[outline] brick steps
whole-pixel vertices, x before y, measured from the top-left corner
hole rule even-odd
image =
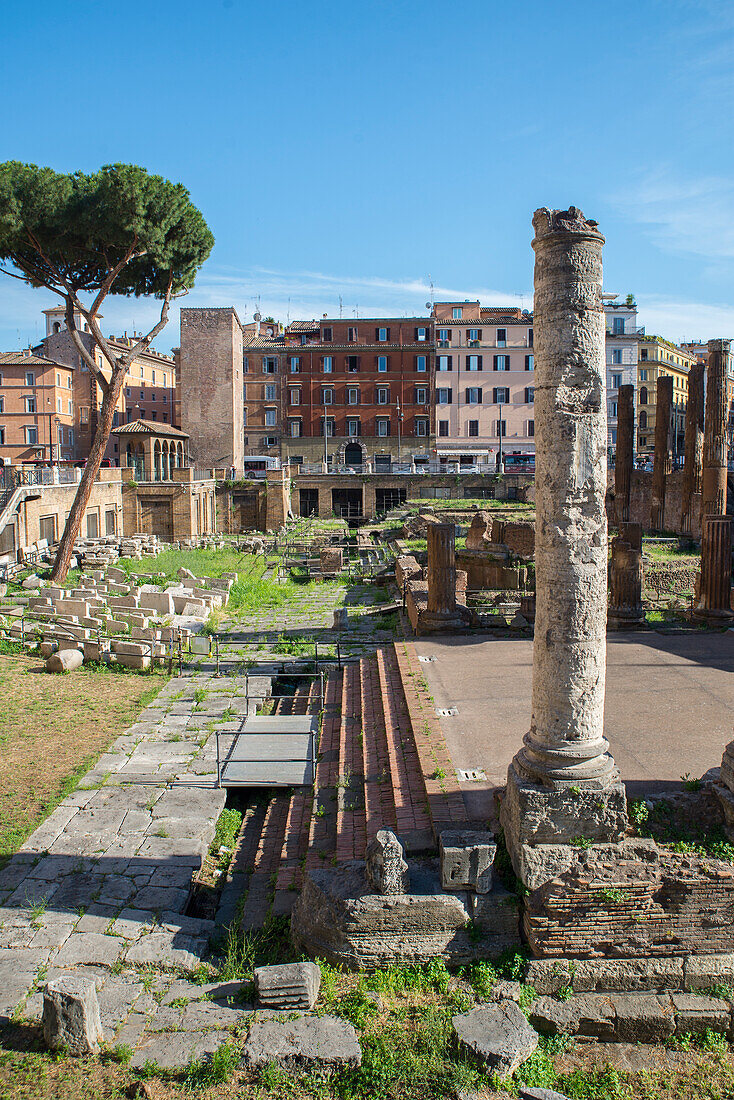
[[[363,859],[366,842],[366,829],[364,783],[362,707],[360,672],[361,663],[346,666],[343,679],[341,717],[339,740],[339,771],[337,784],[336,860]]]
[[[368,843],[380,828],[388,828],[397,831],[397,818],[390,767],[390,761],[377,659],[363,659],[360,663],[361,691],[362,697],[364,798],[366,822],[366,837]]]

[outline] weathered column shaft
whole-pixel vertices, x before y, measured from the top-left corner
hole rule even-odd
[[[602,234],[574,207],[566,211],[537,210],[534,216],[535,281],[536,603],[531,727],[511,765],[500,814],[513,867],[525,886],[533,890],[571,865],[577,857],[579,836],[591,843],[618,841],[627,827],[626,796],[603,733],[606,654],[607,579],[607,530],[605,506],[607,455],[605,372],[605,321],[602,300]]]
[[[701,482],[703,447],[704,413],[704,364],[695,364],[690,369],[688,377],[688,391],[685,426],[685,449],[682,494],[681,528],[684,533],[691,533],[693,528],[693,495],[701,491]]]
[[[456,608],[455,528],[453,524],[428,523],[427,527],[428,571],[428,613],[452,615]]]
[[[728,416],[727,374],[730,346],[730,340],[717,339],[708,341],[708,364],[706,374],[706,408],[703,451],[702,502],[702,515],[723,515],[726,511],[727,464],[728,452],[726,432]]]
[[[533,663],[533,717],[525,747],[516,759],[528,775],[552,787],[555,781],[599,780],[613,768],[603,736],[606,644],[607,572],[606,476],[605,321],[601,296],[603,235],[574,208],[567,212],[537,211],[534,217],[535,280],[536,552],[536,612]]]
[[[611,572],[611,596],[608,614],[608,626],[612,629],[620,629],[644,620],[642,597],[643,567],[642,562],[642,529],[640,524],[620,524],[619,535],[612,540]]]
[[[653,530],[664,530],[666,481],[670,466],[670,436],[673,393],[673,376],[658,374],[657,385],[654,460],[653,464],[650,525]]]
[[[704,517],[703,524],[701,554],[701,572],[700,595],[698,610],[705,613],[713,613],[727,618],[731,617],[731,589],[732,581],[731,558],[731,517],[709,515]]]
[[[615,509],[618,524],[629,522],[630,497],[634,450],[634,386],[624,385],[619,388],[617,406],[617,438],[615,458]]]

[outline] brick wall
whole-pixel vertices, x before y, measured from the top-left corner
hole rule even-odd
[[[182,428],[190,435],[190,453],[193,461],[198,467],[233,466],[239,476],[243,470],[244,438],[243,417],[243,337],[241,324],[233,307],[211,309],[181,309],[180,383]]]

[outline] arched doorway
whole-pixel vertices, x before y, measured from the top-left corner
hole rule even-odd
[[[352,467],[360,466],[363,460],[361,444],[356,443],[348,443],[345,448],[344,455],[344,465]]]

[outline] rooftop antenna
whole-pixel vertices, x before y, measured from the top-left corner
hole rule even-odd
[[[289,327],[290,323],[290,304],[291,300],[289,295],[288,299],[287,318],[287,324]]]
[[[341,295],[340,294],[338,299],[339,303],[339,315],[340,319],[342,318],[343,314],[343,300]]]
[[[434,304],[434,286],[431,274],[429,273],[430,298],[430,309],[432,313]]]
[[[353,311],[354,317],[358,319],[359,315],[358,310],[358,303],[355,303],[355,307],[354,307]]]

